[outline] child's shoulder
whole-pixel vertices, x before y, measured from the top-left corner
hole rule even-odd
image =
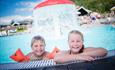
[[[45,51],[45,53],[50,53],[47,51]]]
[[[45,50],[44,55],[48,55],[49,53],[50,52],[46,51]]]

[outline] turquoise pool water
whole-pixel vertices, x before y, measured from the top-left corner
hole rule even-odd
[[[115,50],[115,28],[114,28],[110,25],[104,25],[106,26],[101,26],[89,28],[82,29],[81,31],[84,35],[84,39],[85,41],[84,40],[85,47],[102,47],[107,49],[108,50]],[[7,63],[14,62],[13,60],[8,57],[13,54],[19,47],[25,55],[26,54],[30,52],[31,50],[30,46],[31,42],[31,38],[35,35],[33,34],[24,34],[22,35],[9,36],[5,37],[0,37],[0,52],[1,50],[0,55],[0,63]],[[55,46],[60,47],[58,48],[62,50],[66,50],[68,49],[67,38],[67,34],[65,31],[65,36],[63,38],[52,40],[54,39],[50,39],[46,37],[45,36],[46,44],[46,50],[50,52]]]

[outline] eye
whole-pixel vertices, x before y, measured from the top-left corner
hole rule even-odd
[[[74,40],[70,41],[73,42],[74,42]]]
[[[77,40],[76,42],[83,42],[81,40]]]
[[[34,45],[34,47],[38,47],[38,45]]]
[[[80,42],[78,39],[77,42]]]
[[[45,45],[40,45],[40,47],[43,47]]]

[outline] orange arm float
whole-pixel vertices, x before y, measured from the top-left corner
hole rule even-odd
[[[19,48],[14,54],[9,57],[15,61],[19,62],[28,61],[30,60],[29,57],[25,56]]]
[[[49,59],[53,59],[56,53],[58,53],[60,50],[56,47],[55,47],[52,52],[47,55]]]

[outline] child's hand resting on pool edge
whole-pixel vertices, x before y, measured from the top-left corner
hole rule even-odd
[[[95,58],[87,55],[81,55],[80,54],[76,55],[76,58],[74,59],[79,60],[87,61],[91,61],[95,60]]]

